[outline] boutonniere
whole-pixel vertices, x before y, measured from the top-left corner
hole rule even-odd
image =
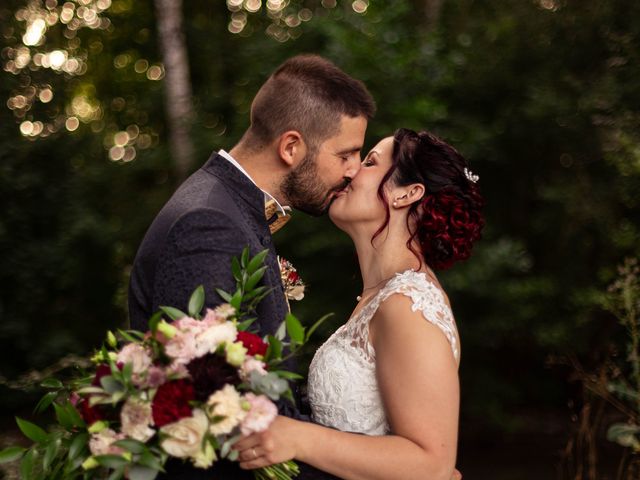
[[[287,260],[281,257],[278,257],[282,283],[283,283],[284,290],[287,300],[294,300],[298,301],[304,298],[305,285],[297,272],[296,268]]]

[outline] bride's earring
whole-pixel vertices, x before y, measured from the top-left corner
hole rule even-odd
[[[397,206],[397,201],[393,201],[393,202],[392,204],[394,208],[397,208],[398,204]]]

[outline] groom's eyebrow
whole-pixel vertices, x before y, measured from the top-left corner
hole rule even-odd
[[[360,152],[362,148],[362,146],[353,146],[355,147],[350,147],[345,149],[339,150],[341,151],[336,152],[336,155],[342,155]]]

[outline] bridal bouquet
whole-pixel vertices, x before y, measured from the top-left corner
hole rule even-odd
[[[250,331],[254,318],[250,317],[258,303],[269,291],[263,286],[257,286],[264,273],[265,250],[251,259],[246,248],[239,259],[233,258],[232,270],[238,286],[234,294],[217,291],[228,302],[213,309],[204,309],[204,288],[198,287],[190,298],[187,314],[173,307],[164,307],[150,319],[148,332],[128,331],[108,332],[106,342],[91,360],[96,368],[65,384],[52,378],[42,384],[50,390],[35,407],[38,413],[53,405],[57,422],[48,432],[33,423],[17,418],[18,427],[34,443],[30,448],[10,447],[0,453],[0,463],[21,458],[21,478],[26,479],[107,479],[153,480],[170,456],[191,462],[197,468],[209,468],[220,458],[237,460],[237,452],[230,447],[242,436],[266,430],[279,412],[273,401],[293,398],[287,380],[299,378],[296,374],[281,369],[282,364],[305,343],[323,318],[306,332],[298,320],[289,314],[276,334],[262,338]],[[254,471],[256,479],[290,479],[299,472],[295,462],[286,462]]]

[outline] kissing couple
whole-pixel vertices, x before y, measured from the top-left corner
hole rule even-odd
[[[451,146],[429,132],[401,129],[381,140],[362,160],[361,156],[367,124],[375,113],[375,103],[365,86],[327,60],[313,55],[300,55],[285,61],[263,84],[252,103],[249,128],[235,147],[212,154],[208,161],[181,185],[152,223],[139,248],[131,274],[129,300],[131,327],[145,332],[148,318],[162,305],[185,306],[197,285],[204,285],[209,309],[223,302],[214,289],[235,290],[235,283],[230,270],[231,259],[249,245],[251,255],[268,248],[263,284],[273,290],[256,308],[259,335],[274,334],[288,309],[271,232],[284,223],[290,207],[315,216],[325,214],[353,240],[362,274],[362,292],[351,316],[317,351],[309,368],[308,389],[311,419],[285,403],[268,431],[244,437],[234,446],[239,452],[239,463],[219,462],[210,470],[200,470],[176,460],[168,461],[163,479],[252,479],[251,470],[294,458],[300,465],[302,479],[403,479],[448,480],[461,477],[455,469],[460,396],[458,374],[461,350],[459,336],[449,300],[433,272],[468,258],[483,226],[478,177],[471,172],[465,159]]]

